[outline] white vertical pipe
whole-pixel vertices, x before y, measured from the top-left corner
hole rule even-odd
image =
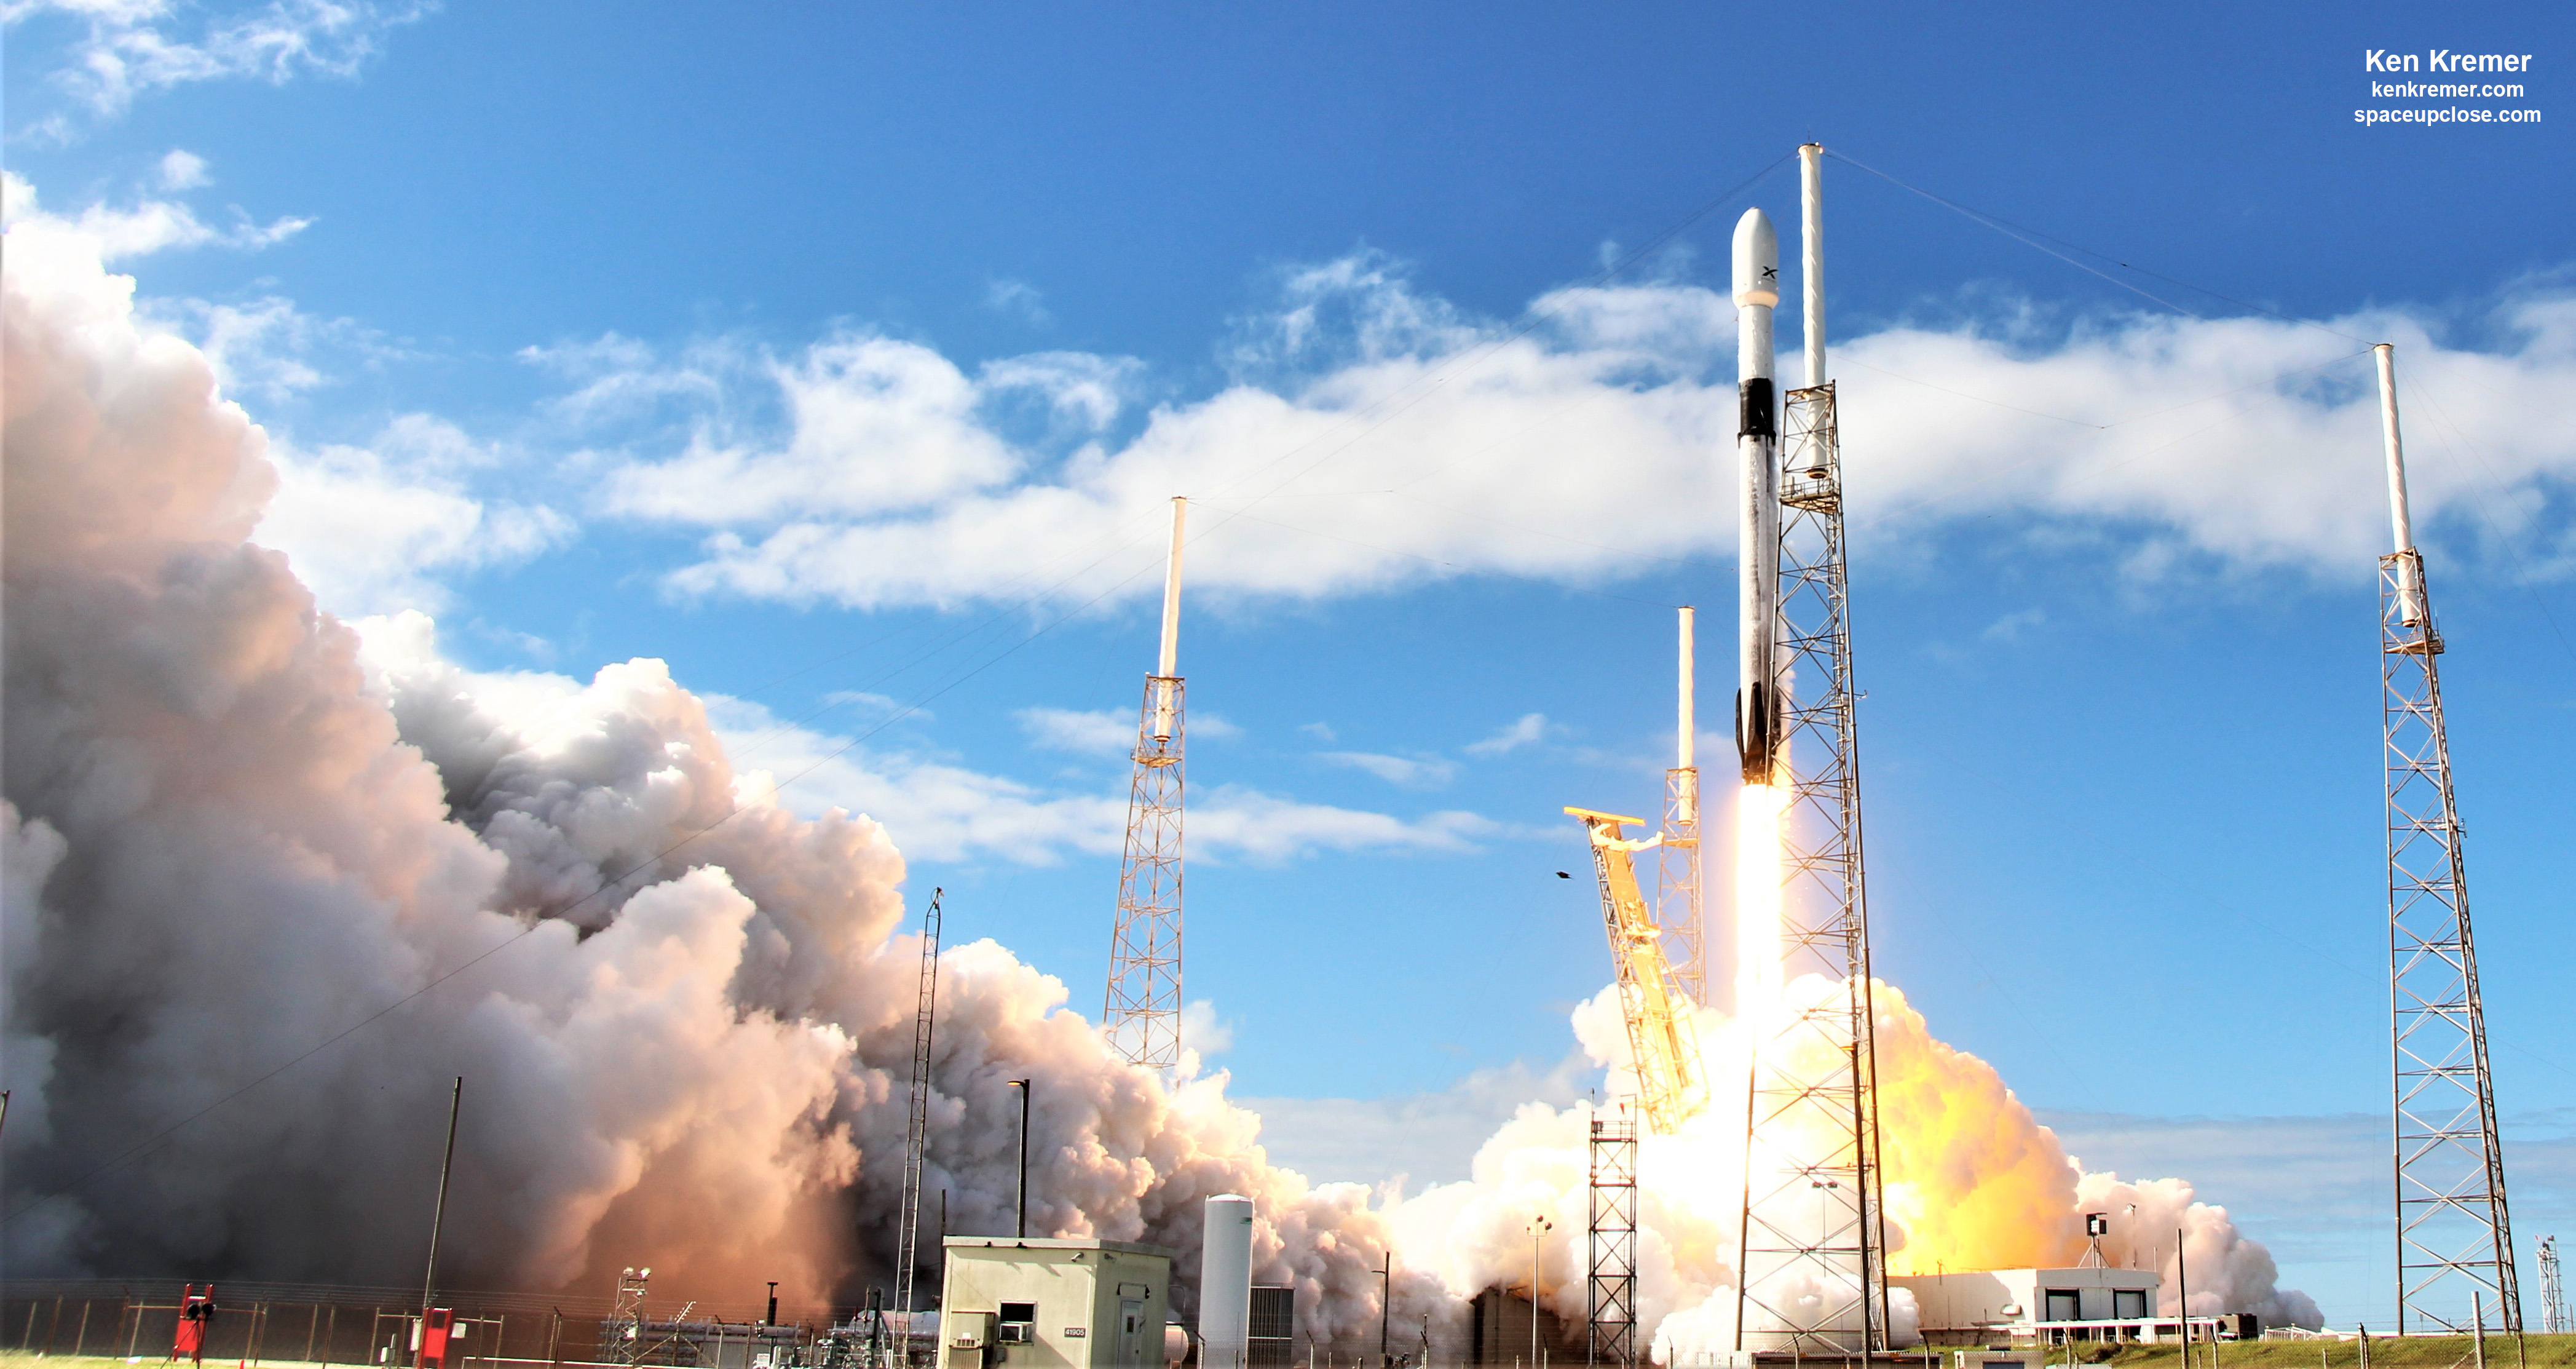
[[[1163,611],[1158,674],[1168,678],[1176,675],[1186,504],[1186,497],[1173,497],[1172,524]]]
[[[1679,609],[1679,651],[1678,768],[1691,770],[1695,765],[1695,610],[1687,605]]]
[[[2393,370],[2393,344],[2381,343],[2374,347],[2379,386],[2394,548],[2400,554],[2416,550],[2411,532],[2411,516],[2404,468],[2398,409]],[[2422,625],[2424,617],[2421,589],[2413,570],[2401,570],[2399,589],[2401,622],[2410,626]]]
[[[1824,384],[1826,377],[1821,191],[1821,144],[1807,143],[1799,148],[1802,177],[1802,265],[1804,300],[1803,329],[1805,372],[1802,384],[1808,387]]]
[[[1186,497],[1173,497],[1172,502],[1172,529],[1169,549],[1157,675],[1154,737],[1159,741],[1167,741],[1173,733],[1173,702],[1171,680],[1177,677],[1177,650],[1186,507]]]
[[[1250,1198],[1224,1193],[1205,1200],[1202,1265],[1199,1289],[1199,1333],[1201,1341],[1200,1369],[1244,1369],[1248,1350],[1249,1281],[1254,1207]]]

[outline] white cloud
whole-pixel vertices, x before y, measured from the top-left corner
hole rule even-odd
[[[988,283],[985,304],[992,310],[1017,316],[1030,323],[1043,326],[1053,320],[1044,306],[1042,293],[1034,286],[1024,281],[1010,278],[996,278]]]
[[[379,4],[366,0],[277,0],[246,12],[212,17],[195,32],[182,32],[176,21],[186,10],[165,0],[15,0],[0,9],[0,19],[14,25],[45,14],[63,15],[84,31],[51,79],[100,116],[121,114],[140,94],[196,82],[225,79],[255,79],[279,86],[304,73],[351,80],[378,51],[387,32],[430,11],[432,3]]]
[[[2044,623],[2047,617],[2045,610],[2035,607],[2003,615],[1983,629],[1980,635],[1986,640],[2007,643],[2018,641],[2027,631]]]
[[[1055,352],[966,371],[922,344],[840,335],[772,365],[752,389],[733,375],[688,438],[617,466],[606,488],[620,512],[709,531],[701,558],[668,578],[674,591],[868,607],[1021,598],[1145,597],[1155,590],[1162,502],[1176,492],[1194,497],[1191,584],[1213,595],[1304,598],[1383,592],[1431,579],[1489,573],[1588,583],[1729,550],[1727,451],[1734,425],[1729,306],[1718,293],[1681,283],[1556,291],[1531,303],[1523,334],[1421,295],[1381,259],[1361,257],[1290,274],[1276,310],[1246,322],[1228,354],[1235,379],[1211,395],[1154,406],[1131,431],[1106,425],[1146,387],[1130,363]],[[2196,568],[2325,572],[2374,554],[2384,532],[2375,407],[2363,345],[2320,329],[2260,319],[2085,318],[2049,331],[2025,302],[1995,299],[1980,322],[1889,328],[1837,348],[1855,542],[1882,556],[1968,519],[2004,538],[2093,539],[2140,577]],[[2399,342],[2423,529],[2482,535],[2488,506],[2538,503],[2576,472],[2576,431],[2554,421],[2557,395],[2576,388],[2576,293],[2544,280],[2518,286],[2489,316],[2455,321],[2383,310],[2328,321],[2341,332]],[[1039,376],[1078,432],[1030,437],[997,412],[1004,377]],[[786,402],[771,431],[743,417],[767,409],[759,385]],[[2436,340],[2463,329],[2499,339],[2483,350]],[[2553,521],[2538,559],[2552,561],[2567,529]]]
[[[774,791],[789,808],[811,814],[836,806],[879,819],[908,857],[955,862],[989,856],[1029,864],[1055,864],[1069,854],[1117,855],[1123,843],[1127,802],[1124,786],[1087,793],[1054,792],[907,749],[883,749],[779,720],[760,704],[708,695],[710,715],[748,789]],[[1268,865],[1324,851],[1471,852],[1479,839],[1512,835],[1504,826],[1470,812],[1446,811],[1413,818],[1301,802],[1239,786],[1194,787],[1190,799],[1188,838],[1193,858]]]
[[[1316,758],[1330,765],[1360,770],[1392,784],[1405,787],[1434,788],[1446,784],[1455,775],[1455,763],[1435,758],[1411,758],[1366,752],[1328,752],[1318,754]]]
[[[1533,712],[1525,714],[1488,737],[1464,748],[1468,754],[1479,756],[1494,756],[1503,755],[1543,740],[1552,727],[1542,713]]]
[[[1098,755],[1124,755],[1134,746],[1138,728],[1134,720],[1103,710],[1080,711],[1048,707],[1018,709],[1013,715],[1033,745],[1059,750]]]
[[[211,183],[207,161],[202,157],[181,149],[174,149],[163,157],[158,165],[158,180],[162,189],[175,192],[201,187]]]
[[[335,378],[323,369],[324,359],[373,365],[403,355],[381,336],[349,319],[318,318],[303,312],[290,300],[277,295],[231,303],[192,299],[150,299],[139,302],[137,309],[155,324],[191,338],[212,365],[229,398],[251,396],[273,402],[329,384]],[[395,419],[397,424],[433,421],[421,414]]]
[[[626,464],[613,473],[605,495],[610,511],[641,518],[714,526],[771,523],[783,517],[878,517],[943,504],[1009,480],[1022,466],[1021,455],[975,419],[979,388],[950,361],[924,346],[878,337],[846,334],[816,345],[793,361],[769,361],[761,367],[786,406],[791,420],[784,444],[774,447],[734,435],[721,423],[700,424],[687,450],[669,460]],[[654,390],[651,381],[620,382]]]
[[[573,522],[548,507],[479,498],[467,491],[457,472],[493,460],[489,452],[453,426],[418,414],[395,419],[366,447],[332,444],[307,453],[273,441],[269,453],[280,474],[280,487],[254,539],[283,551],[325,608],[350,618],[408,608],[435,611],[451,599],[438,575],[523,561],[567,540],[575,533]]]
[[[84,209],[76,224],[77,230],[95,240],[102,260],[112,262],[162,251],[211,245],[256,251],[287,240],[309,227],[313,220],[288,216],[260,225],[235,209],[235,223],[227,229],[203,223],[189,205],[171,200],[145,199],[123,210],[96,203]]]

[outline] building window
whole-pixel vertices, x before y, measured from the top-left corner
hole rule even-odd
[[[2147,1294],[2144,1290],[2114,1290],[2115,1317],[2121,1319],[2142,1319],[2148,1317]]]
[[[1029,1302],[1001,1302],[999,1306],[997,1321],[999,1325],[998,1339],[1004,1343],[1026,1344],[1035,1342],[1034,1326],[1036,1319],[1036,1304]]]
[[[2072,1322],[2080,1319],[2080,1298],[2078,1290],[2049,1289],[2044,1294],[2044,1315],[2042,1320],[2049,1322]]]

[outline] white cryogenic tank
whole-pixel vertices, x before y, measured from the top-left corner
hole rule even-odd
[[[1200,1369],[1244,1369],[1247,1359],[1253,1204],[1249,1197],[1227,1194],[1206,1199],[1202,1270],[1199,1287]]]

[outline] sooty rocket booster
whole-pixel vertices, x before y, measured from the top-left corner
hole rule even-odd
[[[1739,324],[1740,603],[1740,684],[1736,700],[1735,733],[1745,783],[1769,784],[1775,774],[1781,717],[1776,642],[1780,523],[1777,403],[1774,369],[1773,312],[1779,298],[1778,242],[1770,219],[1759,208],[1746,211],[1734,230],[1732,283]]]

